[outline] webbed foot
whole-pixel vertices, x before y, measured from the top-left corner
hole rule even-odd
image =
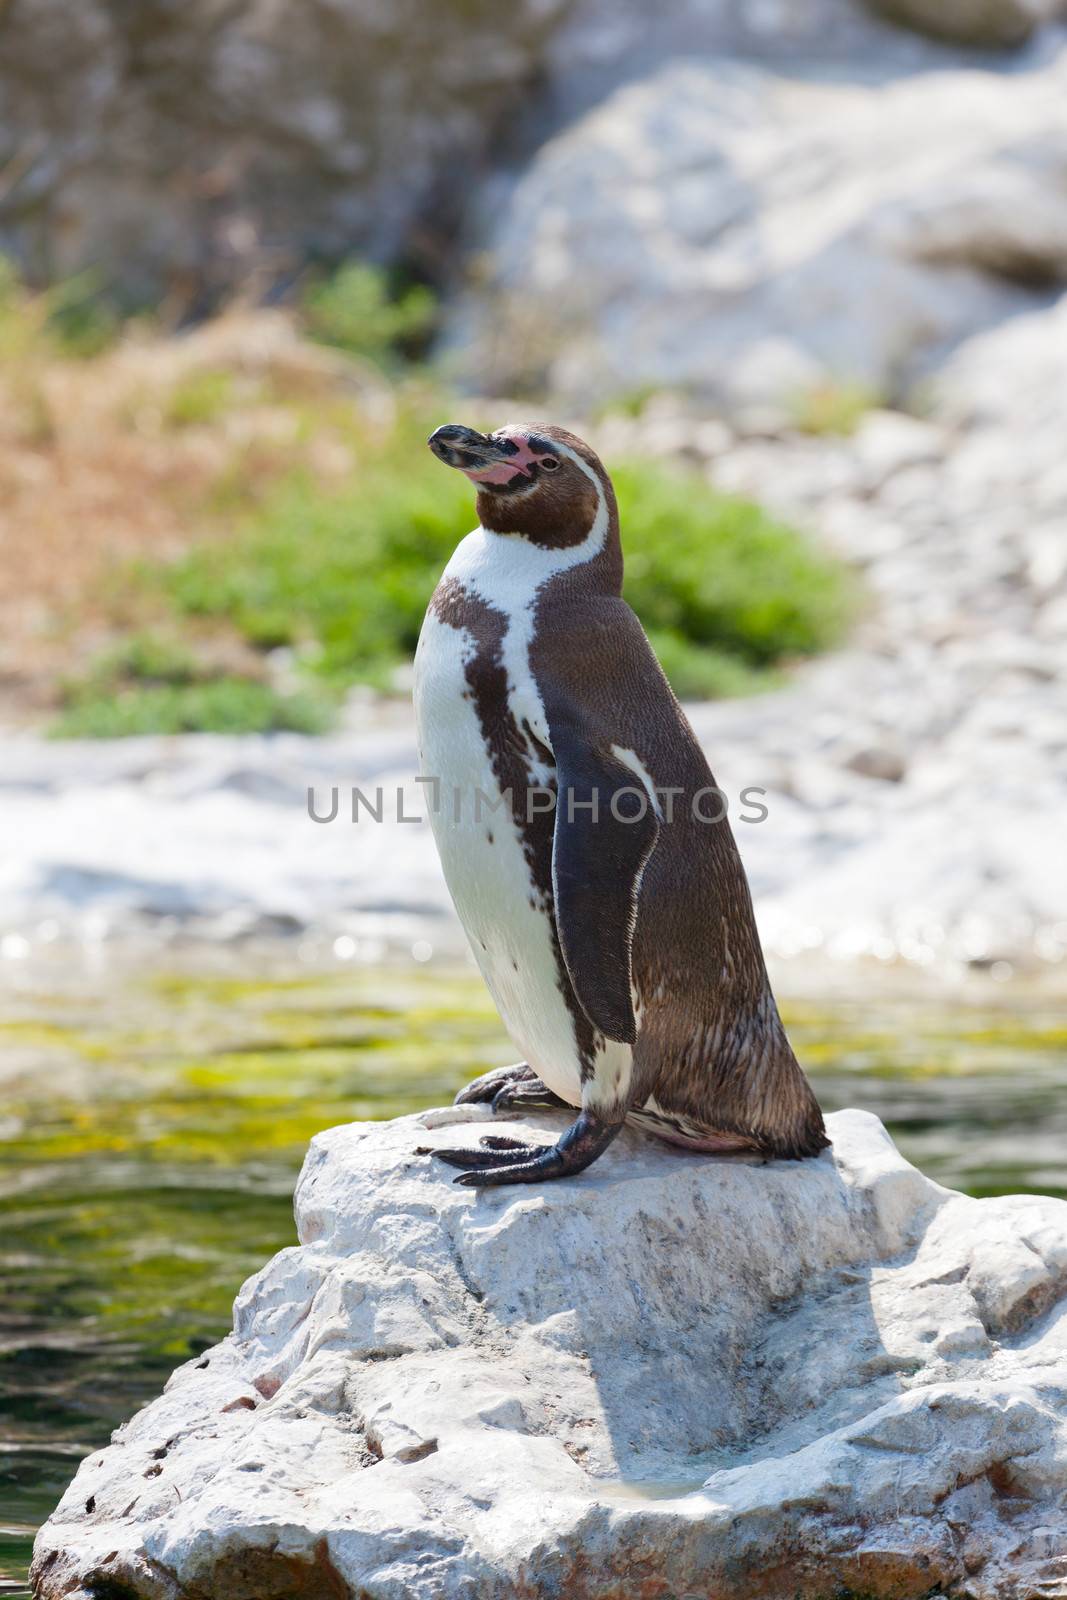
[[[622,1122],[608,1123],[583,1110],[573,1125],[565,1131],[555,1145],[541,1146],[492,1135],[483,1137],[477,1149],[435,1149],[432,1154],[448,1163],[466,1169],[453,1182],[468,1187],[484,1187],[518,1183],[530,1183],[577,1174],[594,1161],[613,1140],[622,1127]]]
[[[458,1092],[454,1100],[455,1105],[490,1102],[494,1112],[504,1110],[564,1109],[568,1104],[550,1090],[527,1063],[519,1063],[511,1066],[494,1069],[473,1080]]]
[[[555,1094],[539,1078],[535,1077],[516,1083],[506,1083],[494,1096],[491,1103],[493,1112],[509,1110],[534,1110],[575,1109],[572,1105]]]
[[[458,1105],[489,1102],[495,1098],[496,1094],[509,1085],[529,1082],[536,1076],[525,1062],[493,1069],[477,1077],[457,1092],[453,1104]]]

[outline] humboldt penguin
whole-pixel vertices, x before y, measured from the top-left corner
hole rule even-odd
[[[579,1115],[553,1146],[485,1136],[477,1149],[436,1149],[434,1155],[466,1170],[454,1181],[471,1186],[528,1183],[578,1173],[596,1159],[628,1121],[685,1150],[795,1158],[816,1155],[827,1143],[820,1108],[785,1035],[767,975],[744,871],[706,759],[633,611],[621,596],[623,563],[614,486],[594,451],[559,426],[515,424],[487,435],[462,425],[440,426],[427,441],[435,457],[476,484],[479,526],[458,545],[429,604],[416,653],[414,694],[421,770],[446,882],[488,988],[524,1061],[480,1076],[457,1095],[457,1103],[488,1101],[497,1109],[567,1106]]]

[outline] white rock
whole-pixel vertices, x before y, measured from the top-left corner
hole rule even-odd
[[[833,1148],[814,1163],[753,1165],[681,1155],[628,1133],[578,1180],[474,1195],[416,1148],[473,1140],[488,1119],[465,1112],[332,1129],[314,1139],[295,1196],[299,1246],[283,1251],[240,1291],[232,1336],[176,1373],[163,1394],[85,1463],[36,1543],[38,1600],[129,1592],[148,1600],[260,1600],[266,1596],[403,1600],[712,1593],[720,1600],[775,1600],[848,1590],[900,1596],[943,1590],[993,1600],[1061,1593],[1067,1559],[1067,1204],[1026,1195],[978,1202],[940,1188],[902,1160],[876,1118],[855,1110],[830,1117]]]
[[[975,473],[988,474],[990,453],[998,449],[1004,452],[1003,469],[1009,473],[1021,456],[1025,461],[1046,430],[1058,436],[1061,444],[1050,462],[1059,494],[1067,501],[1067,470],[1064,465],[1060,406],[1067,360],[1067,296],[1052,305],[1012,319],[965,342],[939,372],[930,396],[940,418],[976,429],[970,462]]]
[[[403,5],[334,0],[305,14],[298,31],[275,0],[246,0],[234,9],[215,0],[192,0],[173,13],[116,10],[104,0],[34,0],[5,22],[0,71],[0,140],[6,152],[13,140],[34,150],[26,199],[0,220],[3,249],[30,263],[40,256],[58,279],[91,266],[142,304],[153,302],[185,275],[191,300],[206,292],[225,301],[284,239],[287,270],[313,257],[395,256],[416,220],[426,217],[428,192],[490,149],[498,122],[544,66],[547,42],[570,8],[560,0],[520,0],[510,7],[441,1],[415,15]],[[206,156],[218,175],[208,218],[194,188]]]
[[[905,754],[900,748],[887,744],[862,745],[846,757],[844,764],[852,771],[866,777],[886,782],[900,782],[906,774],[907,766]]]
[[[1067,51],[1052,49],[1023,71],[967,70],[941,57],[895,77],[872,62],[862,79],[720,58],[676,57],[623,84],[544,143],[509,191],[496,187],[484,207],[478,281],[449,316],[449,352],[475,382],[506,393],[532,376],[581,403],[655,384],[709,395],[747,422],[779,427],[811,389],[830,383],[893,397],[957,341],[1034,304],[1026,285],[1061,277],[1067,263],[1067,174],[1063,138]]]
[[[853,440],[853,448],[861,463],[868,487],[878,487],[889,476],[906,468],[938,462],[945,452],[945,438],[940,430],[928,423],[898,412],[873,410],[862,418]]]

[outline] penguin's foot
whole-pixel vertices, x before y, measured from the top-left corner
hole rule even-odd
[[[491,1102],[501,1090],[512,1085],[527,1084],[537,1080],[533,1069],[523,1062],[491,1070],[474,1079],[456,1093],[453,1104],[458,1105]]]
[[[573,1106],[550,1090],[539,1078],[534,1078],[516,1083],[506,1083],[494,1096],[491,1103],[493,1112],[512,1110],[546,1110],[561,1109],[574,1110]]]
[[[494,1112],[505,1110],[527,1110],[567,1108],[567,1103],[552,1092],[525,1062],[516,1065],[495,1069],[477,1078],[458,1092],[454,1101],[456,1105],[490,1102]]]
[[[622,1127],[622,1122],[608,1123],[583,1110],[573,1125],[562,1134],[557,1144],[550,1146],[533,1145],[503,1137],[490,1135],[481,1139],[479,1149],[436,1149],[431,1153],[449,1164],[467,1169],[453,1182],[468,1187],[484,1187],[518,1183],[530,1183],[577,1174],[594,1161],[613,1140]]]
[[[496,1136],[485,1136],[480,1141],[480,1148],[431,1150],[431,1153],[451,1165],[472,1169],[486,1169],[517,1164],[520,1160],[531,1161],[553,1147]]]

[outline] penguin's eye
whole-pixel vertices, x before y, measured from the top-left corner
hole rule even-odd
[[[541,460],[540,465],[543,471],[557,471],[561,463],[556,458],[548,457]]]

